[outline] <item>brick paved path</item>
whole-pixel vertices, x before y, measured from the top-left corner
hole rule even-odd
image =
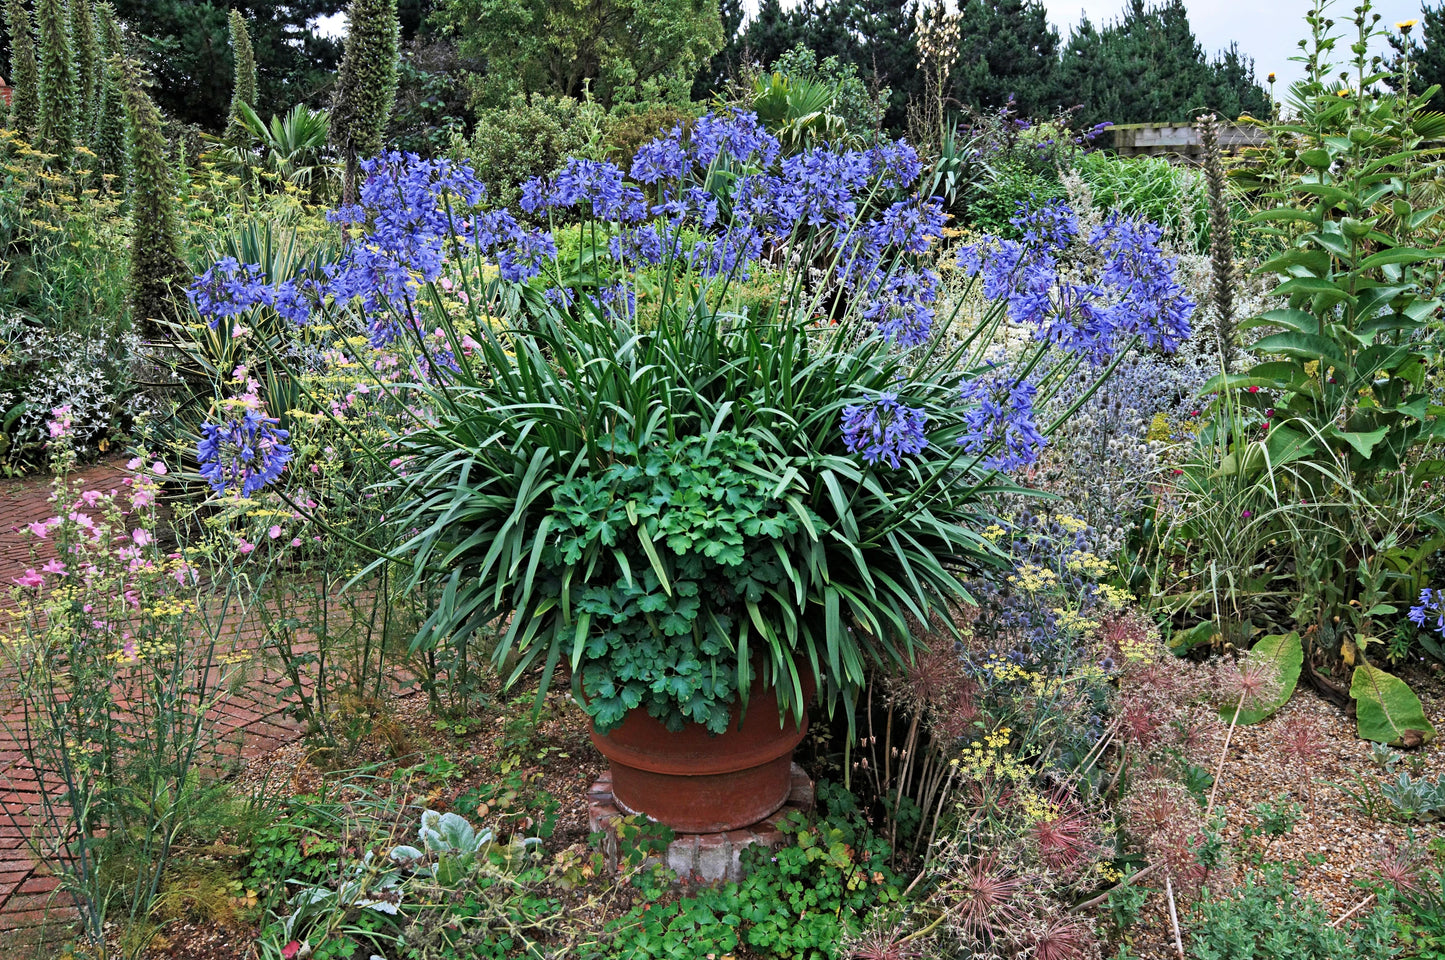
[[[15,706],[6,692],[7,678],[0,672],[0,715],[13,722],[0,725],[0,956],[10,957],[5,944],[39,933],[38,926],[49,921],[75,919],[76,909],[58,890],[58,879],[43,865],[34,862],[23,827],[38,800],[40,788],[58,792],[59,785],[50,774],[38,780],[10,731],[17,727]],[[300,725],[286,714],[290,703],[279,694],[286,684],[276,667],[261,661],[248,668],[245,687],[221,699],[214,709],[211,731],[231,759],[256,757],[300,737]],[[13,577],[49,558],[39,551],[32,560],[31,547],[47,547],[51,543],[17,535],[16,528],[55,515],[49,500],[49,477],[18,481],[0,481],[0,606],[8,606]],[[117,488],[125,474],[118,461],[92,466],[76,474],[88,488]],[[248,637],[243,629],[239,648],[255,652],[257,638],[254,629]]]

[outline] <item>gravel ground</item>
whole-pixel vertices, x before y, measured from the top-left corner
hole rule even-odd
[[[1301,689],[1279,713],[1259,725],[1235,728],[1214,803],[1238,863],[1252,850],[1264,849],[1266,860],[1300,863],[1300,893],[1316,898],[1337,919],[1356,907],[1365,895],[1353,883],[1368,877],[1381,856],[1407,840],[1407,824],[1367,818],[1342,787],[1361,792],[1365,783],[1376,788],[1386,774],[1371,761],[1369,745],[1356,737],[1353,719],[1309,690]],[[434,731],[424,695],[412,694],[392,701],[392,735],[370,739],[347,765],[382,764],[380,774],[430,758],[473,759],[468,775],[421,792],[380,778],[370,781],[377,790],[409,790],[412,800],[448,810],[450,800],[497,768],[504,724],[526,706],[499,707],[467,738],[455,738]],[[585,717],[555,693],[534,743],[541,745],[533,765],[521,767],[561,803],[557,827],[548,847],[555,850],[587,842],[584,794],[604,764],[587,739]],[[292,794],[315,791],[330,774],[316,763],[312,750],[298,741],[249,762],[236,779],[242,791],[262,785]],[[166,929],[164,941],[149,956],[189,960],[244,960],[255,931],[186,923]],[[1136,957],[1165,960],[1176,955],[1163,893],[1155,890],[1128,941]],[[1243,837],[1243,829],[1259,825],[1255,807],[1263,801],[1278,802],[1282,796],[1305,807],[1293,830],[1281,838]],[[1228,732],[1228,722],[1201,708],[1191,761],[1213,772]],[[1445,680],[1438,672],[1409,678],[1432,720],[1445,731]],[[1399,768],[1434,778],[1445,774],[1445,744],[1439,742],[1401,754]],[[1305,772],[1285,760],[1284,738],[1304,725],[1313,732],[1321,750]],[[1417,841],[1445,831],[1445,824],[1415,825]],[[1190,921],[1189,909],[1181,904],[1181,924],[1187,946]],[[1305,861],[1310,853],[1324,857],[1317,867]],[[389,754],[400,745],[408,751],[400,760]],[[476,822],[478,810],[456,810]]]
[[[1235,728],[1219,784],[1214,810],[1225,818],[1225,833],[1238,863],[1250,849],[1263,849],[1266,861],[1299,863],[1298,890],[1316,900],[1338,920],[1368,896],[1354,882],[1369,879],[1381,857],[1406,844],[1412,825],[1368,817],[1344,788],[1359,794],[1375,791],[1388,775],[1371,760],[1370,744],[1358,738],[1354,719],[1308,689],[1302,689],[1274,716],[1256,725]],[[1435,779],[1445,774],[1445,681],[1440,672],[1419,671],[1408,677],[1428,716],[1443,735],[1430,745],[1411,751],[1395,751],[1400,758],[1394,769]],[[1177,957],[1163,893],[1154,893],[1131,946],[1140,958]],[[1243,828],[1260,825],[1254,808],[1262,802],[1278,802],[1283,794],[1305,808],[1293,830],[1281,838],[1243,837]],[[1214,771],[1227,736],[1229,724],[1212,712],[1201,711],[1199,737],[1191,761]],[[1290,761],[1284,743],[1292,728],[1303,725],[1315,733],[1321,750],[1305,770]],[[1445,822],[1412,826],[1417,843],[1445,834]],[[1188,913],[1180,917],[1187,948],[1189,933]],[[1324,858],[1318,866],[1306,861],[1310,853]]]

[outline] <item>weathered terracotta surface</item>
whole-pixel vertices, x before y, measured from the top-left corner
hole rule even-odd
[[[785,804],[792,788],[792,752],[806,732],[808,722],[780,724],[777,697],[773,689],[754,688],[742,725],[737,724],[738,708],[734,707],[733,722],[725,733],[713,735],[698,723],[673,733],[642,709],[631,711],[621,725],[606,734],[591,733],[594,744],[610,762],[614,802],[625,811],[644,814],[680,833],[719,833],[753,825],[773,814]],[[804,686],[805,698],[811,699],[814,687],[809,677]]]

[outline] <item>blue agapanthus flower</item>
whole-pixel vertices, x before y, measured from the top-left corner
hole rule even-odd
[[[207,423],[201,426],[202,437],[196,449],[201,475],[220,496],[234,489],[241,497],[248,497],[278,479],[292,456],[292,448],[286,443],[290,432],[279,428],[277,419],[266,416],[254,409],[247,409],[240,418],[233,417],[221,424]]]
[[[902,458],[919,455],[927,448],[926,427],[929,418],[922,409],[903,406],[894,393],[883,393],[873,400],[845,407],[841,424],[845,446],[849,452],[860,454],[865,462],[872,464],[883,462],[896,469],[902,465]]]
[[[207,320],[210,327],[215,330],[221,319],[233,317],[259,305],[268,305],[273,301],[274,293],[267,285],[261,266],[254,264],[241,264],[234,258],[228,257],[220,260],[195,280],[187,290],[187,294],[199,315]]]
[[[1175,276],[1175,260],[1163,253],[1160,228],[1147,222],[1114,214],[1082,236],[1075,215],[1060,201],[1037,206],[1025,201],[1011,222],[1023,239],[987,241],[962,247],[957,263],[967,274],[979,276],[985,297],[1004,301],[1010,320],[1032,328],[1036,338],[1087,358],[1096,365],[1104,365],[1136,335],[1149,347],[1172,353],[1188,338],[1194,305]]]
[[[961,390],[962,400],[968,404],[963,413],[964,433],[957,441],[967,453],[982,457],[981,465],[988,469],[1006,472],[1030,465],[1036,461],[1047,441],[1035,423],[1034,400],[1037,391],[1035,385],[1026,380],[1016,379],[1003,370],[996,370],[969,380]]]
[[[1408,619],[1423,629],[1431,629],[1445,637],[1445,610],[1442,610],[1442,600],[1445,600],[1445,591],[1433,590],[1429,588],[1423,588],[1417,605],[1411,607],[1408,613]]]

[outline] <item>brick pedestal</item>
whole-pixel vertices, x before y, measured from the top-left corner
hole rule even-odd
[[[792,788],[788,799],[780,810],[752,827],[722,833],[680,834],[669,844],[665,856],[665,866],[677,873],[679,884],[715,883],[742,880],[741,852],[749,846],[759,844],[773,851],[789,843],[788,837],[777,826],[790,811],[810,812],[814,805],[813,783],[796,763],[792,768]],[[608,868],[616,870],[618,858],[616,822],[628,814],[619,809],[612,794],[610,771],[604,773],[588,792],[589,822],[592,831],[604,833],[602,847]]]

